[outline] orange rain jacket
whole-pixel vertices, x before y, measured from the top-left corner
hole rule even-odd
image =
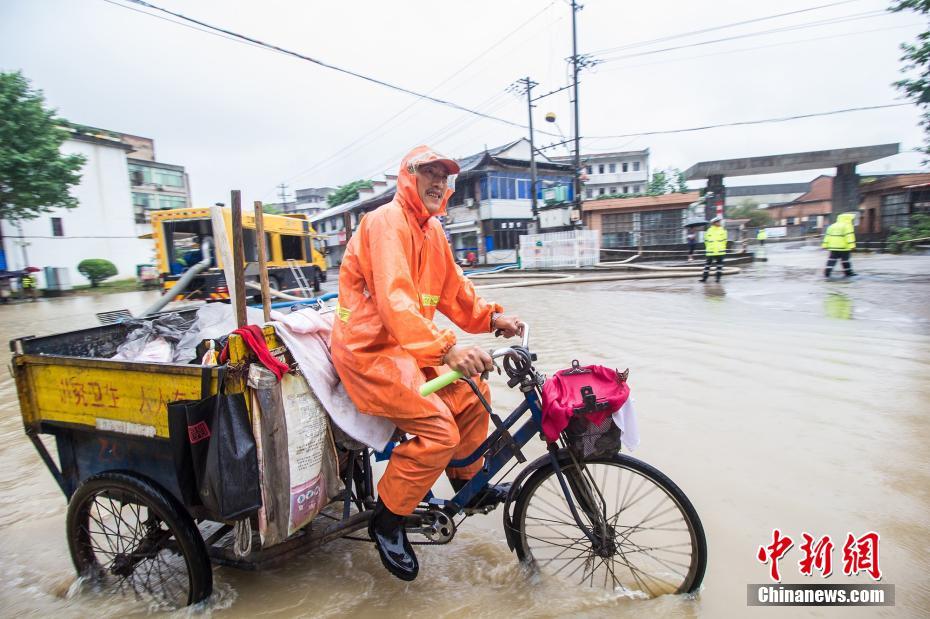
[[[429,396],[436,404],[428,403],[417,391],[426,379],[421,368],[441,366],[443,357],[457,341],[453,331],[439,329],[432,320],[437,309],[467,333],[490,332],[492,313],[503,311],[500,305],[489,303],[479,297],[456,263],[439,221],[429,214],[418,195],[415,172],[407,164],[431,149],[419,145],[404,158],[398,176],[396,195],[393,201],[366,215],[349,243],[340,269],[338,307],[331,345],[334,364],[353,402],[364,413],[397,418],[423,417],[425,411],[442,406],[437,395]],[[447,189],[439,214],[443,214],[453,190]]]

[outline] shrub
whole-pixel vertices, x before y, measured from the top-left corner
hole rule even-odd
[[[90,281],[92,287],[97,287],[100,282],[114,276],[118,273],[116,266],[111,262],[105,259],[85,259],[78,264],[77,270]]]
[[[913,251],[915,244],[927,244],[927,238],[930,237],[930,216],[921,214],[917,214],[912,217],[911,226],[906,228],[895,228],[892,234],[887,238],[888,250],[893,253],[899,253]]]

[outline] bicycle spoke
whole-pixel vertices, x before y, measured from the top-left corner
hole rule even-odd
[[[637,590],[650,597],[692,588],[703,572],[690,519],[676,495],[670,493],[667,483],[641,472],[639,468],[618,462],[596,460],[587,462],[574,462],[562,468],[582,522],[587,526],[597,546],[593,545],[570,513],[569,506],[554,471],[543,475],[523,500],[528,503],[517,512],[524,553],[532,559],[540,572],[577,584],[608,590]]]

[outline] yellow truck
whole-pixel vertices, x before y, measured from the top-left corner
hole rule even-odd
[[[271,290],[296,290],[302,287],[298,277],[302,276],[315,292],[319,292],[321,282],[326,282],[327,270],[324,254],[316,247],[321,240],[304,214],[275,215],[265,214],[263,219],[266,242],[267,265]],[[214,234],[210,208],[185,208],[151,212],[152,237],[155,244],[157,263],[164,292],[171,290],[186,270],[204,259],[201,249],[205,240],[211,239]],[[198,275],[174,300],[229,300],[229,293],[223,269],[222,258],[214,251],[209,267]],[[243,228],[243,251],[246,264],[246,281],[258,282],[258,250],[254,215],[245,211],[242,216]],[[230,208],[222,211],[228,243],[232,245]]]

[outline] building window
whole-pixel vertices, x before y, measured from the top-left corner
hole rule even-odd
[[[634,163],[633,161],[633,171],[636,172],[640,171],[640,163],[639,161],[635,161]]]
[[[908,227],[910,220],[907,193],[899,193],[881,196],[881,218],[882,230],[889,231],[895,228],[903,228]]]
[[[152,183],[151,169],[147,167],[136,164],[128,164],[131,182],[132,186],[138,186],[144,184],[148,184]]]
[[[609,248],[628,247],[634,245],[634,219],[632,213],[614,213],[603,215],[601,219],[601,225],[602,247]]]
[[[634,192],[638,194],[639,192],[640,194],[642,190],[642,186],[640,185],[635,185],[634,188]]]
[[[589,188],[587,189],[586,190],[586,197],[590,199],[591,198],[593,198],[593,189]]]
[[[640,213],[641,228],[643,237],[643,245],[664,245],[677,244],[683,242],[683,228],[685,209],[668,210],[644,212]]]
[[[132,199],[135,223],[143,224],[148,222],[148,218],[147,211],[151,209],[153,201],[151,194],[136,192],[132,192]]]
[[[64,237],[62,218],[58,217],[53,217],[51,218],[52,232],[53,237]]]
[[[154,175],[155,183],[166,186],[175,187],[184,187],[183,175],[181,172],[173,170],[168,170],[156,169]]]
[[[591,166],[587,166],[586,169],[586,171],[588,175],[592,175],[593,173],[593,167]]]
[[[605,188],[602,187],[598,189],[598,195],[602,196],[605,195]]]
[[[517,172],[494,172],[480,179],[480,190],[483,198],[512,200],[517,199],[528,199],[532,197],[531,181],[529,174]],[[573,180],[569,177],[540,176],[537,181],[536,196],[541,199],[545,187],[559,184],[570,185]],[[570,187],[568,200],[574,199]]]
[[[184,208],[187,206],[186,199],[182,196],[176,196],[160,195],[158,198],[158,207],[160,210],[164,210]]]
[[[616,164],[614,163],[610,163],[608,167],[610,173],[615,173],[616,171]]]
[[[795,223],[795,217],[787,217],[786,220],[786,224],[789,225],[794,225]]]
[[[627,171],[628,173],[628,163],[624,162],[622,165],[622,172],[626,173]]]
[[[492,220],[492,247],[487,249],[493,249],[497,250],[504,249],[514,249],[519,241],[519,236],[524,233],[522,229],[522,222],[510,220],[511,221]]]
[[[624,194],[628,194],[629,192],[629,186],[623,186],[623,192]]]
[[[617,188],[615,187],[610,187],[610,194],[616,194],[617,192]]]

